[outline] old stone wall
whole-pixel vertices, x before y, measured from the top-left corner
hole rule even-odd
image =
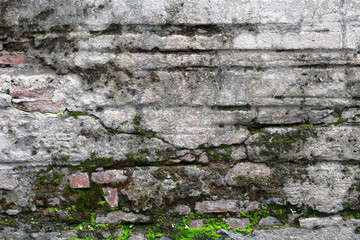
[[[301,239],[360,239],[360,164],[360,1],[356,0],[32,0],[0,0],[0,239]]]

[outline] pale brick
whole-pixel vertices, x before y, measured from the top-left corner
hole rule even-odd
[[[92,173],[91,178],[92,181],[98,183],[118,183],[126,181],[128,177],[125,174],[124,170],[106,170],[108,171],[94,172]]]
[[[237,205],[237,201],[235,200],[219,200],[217,201],[212,201],[196,202],[195,210],[198,212],[212,213],[231,212],[238,212],[239,210],[238,206]]]
[[[146,223],[150,221],[150,217],[140,214],[133,213],[131,212],[129,213],[121,211],[114,211],[109,213],[105,215],[100,215],[96,217],[96,222],[99,223],[110,223],[108,224],[115,223]]]

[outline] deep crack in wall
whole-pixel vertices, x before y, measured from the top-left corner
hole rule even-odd
[[[356,0],[85,0],[0,0],[0,239],[207,239],[360,239],[360,201],[359,197],[360,167],[360,2]]]

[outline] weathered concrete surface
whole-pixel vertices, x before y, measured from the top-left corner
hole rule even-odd
[[[166,214],[171,220],[166,237],[176,238],[171,224],[181,222],[181,218],[198,214],[186,227],[205,226],[208,219],[224,214],[221,220],[233,226],[260,228],[249,235],[222,230],[217,233],[236,239],[358,239],[357,220],[345,222],[338,215],[359,217],[360,103],[360,3],[355,0],[283,0],[279,1],[241,0],[190,0],[87,0],[83,1],[67,0],[0,0],[0,239],[67,239],[85,236],[84,230],[59,230],[61,223],[74,226],[83,222],[135,224],[133,239],[145,239],[144,224],[156,223],[156,215]],[[95,240],[123,237],[120,227],[111,232],[97,229],[88,235]],[[256,213],[261,217],[254,224],[248,214]],[[327,214],[327,218],[310,218],[314,215]],[[39,219],[35,227],[32,219]]]

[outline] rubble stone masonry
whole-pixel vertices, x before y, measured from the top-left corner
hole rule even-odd
[[[360,1],[355,0],[37,0],[0,0],[0,240],[46,239],[163,239],[259,239],[360,239]]]

